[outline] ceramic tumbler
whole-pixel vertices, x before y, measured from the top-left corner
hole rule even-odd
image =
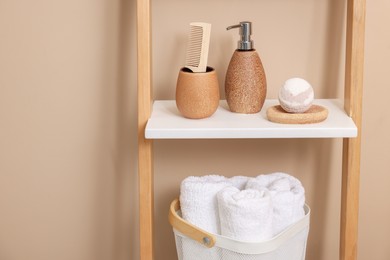
[[[199,119],[211,116],[218,108],[220,96],[218,78],[215,69],[208,66],[206,72],[200,73],[195,73],[185,67],[181,69],[178,76],[176,88],[176,104],[179,111],[184,117],[192,119]]]

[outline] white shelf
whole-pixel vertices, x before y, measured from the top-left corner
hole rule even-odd
[[[317,99],[313,103],[326,107],[329,112],[328,118],[324,121],[320,123],[300,125],[292,124],[280,124],[271,122],[267,120],[266,113],[268,107],[278,104],[278,100],[266,100],[261,112],[254,114],[239,114],[230,112],[225,100],[220,101],[220,105],[215,113],[209,118],[193,120],[182,117],[177,108],[174,100],[155,101],[153,105],[153,109],[151,117],[148,121],[145,132],[145,139],[205,139],[250,138],[332,138],[357,137],[357,129],[352,119],[344,111],[342,102],[338,100]]]

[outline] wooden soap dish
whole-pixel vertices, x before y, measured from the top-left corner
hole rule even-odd
[[[286,124],[308,124],[322,122],[327,118],[328,114],[328,110],[324,107],[317,105],[312,105],[306,112],[302,113],[288,113],[279,105],[268,108],[267,113],[268,120],[272,122]]]

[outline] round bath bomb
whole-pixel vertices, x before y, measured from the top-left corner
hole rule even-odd
[[[287,80],[281,88],[279,94],[279,101],[281,106],[286,112],[293,113],[302,113],[308,110],[311,106],[314,99],[314,92],[312,87],[306,80],[299,78],[292,78]]]

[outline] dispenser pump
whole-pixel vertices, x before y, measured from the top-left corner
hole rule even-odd
[[[248,21],[242,21],[244,22],[240,22],[240,24],[227,27],[227,31],[228,30],[236,28],[240,28],[239,32],[240,36],[240,40],[238,41],[238,45],[237,49],[240,50],[253,50],[253,42],[250,37],[252,32],[251,29],[251,25],[252,23]]]

